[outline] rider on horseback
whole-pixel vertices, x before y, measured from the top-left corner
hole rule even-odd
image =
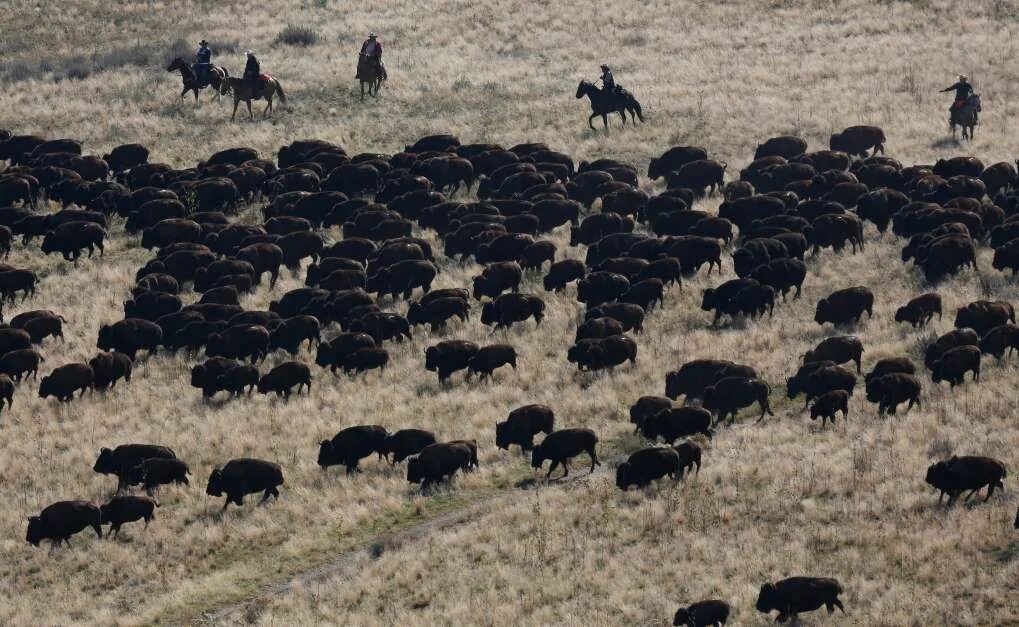
[[[197,82],[201,86],[208,84],[209,70],[211,66],[211,61],[212,51],[209,49],[207,41],[203,39],[199,44],[199,48],[196,53],[196,62],[193,67],[196,77]]]
[[[381,73],[383,79],[387,78],[387,75],[384,63],[382,59],[382,54],[383,48],[381,42],[377,40],[377,36],[374,32],[370,32],[368,39],[363,42],[360,54],[373,62],[377,65]]]
[[[603,71],[600,79],[603,85],[603,91],[607,93],[616,93],[618,89],[615,83],[611,70],[607,64],[602,64],[599,68]]]
[[[260,97],[261,87],[261,76],[260,65],[254,53],[250,49],[246,53],[247,59],[243,76],[244,81],[249,84],[252,91],[252,96],[256,99]]]
[[[965,75],[960,75],[956,83],[940,91],[943,93],[953,91],[956,93],[955,99],[949,110],[950,116],[950,122],[954,117],[955,113],[965,106],[973,93],[973,88]],[[974,111],[974,120],[976,117],[976,111]]]

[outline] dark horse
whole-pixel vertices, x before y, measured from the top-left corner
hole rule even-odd
[[[357,76],[360,82],[361,94],[361,101],[363,102],[365,98],[365,91],[366,85],[368,96],[376,97],[383,82],[387,78],[384,70],[378,57],[368,57],[362,54],[358,57]]]
[[[617,111],[621,116],[624,126],[626,121],[626,112],[630,113],[633,124],[639,118],[642,123],[644,120],[640,104],[628,91],[620,89],[618,93],[606,93],[589,81],[582,80],[578,86],[575,98],[580,99],[585,96],[589,97],[593,113],[589,118],[589,125],[594,131],[593,119],[598,116],[602,117],[604,126],[607,130],[607,115]]]
[[[977,124],[977,113],[981,108],[980,97],[973,93],[961,107],[951,109],[950,114],[950,125],[953,135],[953,140],[956,136],[956,126],[962,126],[962,138],[972,140],[974,131]]]
[[[221,95],[224,82],[229,75],[225,68],[213,65],[209,65],[208,79],[206,83],[200,83],[191,65],[178,56],[170,64],[167,68],[168,72],[180,71],[183,83],[183,89],[180,96],[182,102],[188,91],[193,91],[197,103],[200,90],[210,85],[213,89],[215,94],[214,99],[219,100]]]

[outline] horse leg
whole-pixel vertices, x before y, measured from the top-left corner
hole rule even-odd
[[[622,123],[625,127],[626,121],[626,114],[625,109],[621,109],[617,112],[621,115]]]
[[[182,91],[180,95],[180,100],[181,104],[183,104],[184,98],[189,89],[185,87]]]
[[[253,116],[251,104],[251,100],[250,98],[246,100],[246,105],[249,112],[249,120],[253,120]]]
[[[589,125],[591,129],[591,130],[595,130],[595,127],[593,125],[593,120],[598,114],[593,112],[589,118]]]
[[[239,103],[240,99],[235,96],[235,98],[232,116],[231,117],[231,121],[235,120],[236,113]]]
[[[272,102],[272,96],[269,94],[267,94],[267,105],[263,113],[263,117],[267,117],[267,116],[272,110],[273,103]]]
[[[603,125],[605,129],[606,131],[608,127],[607,124],[607,114],[602,114],[601,116],[603,120]]]

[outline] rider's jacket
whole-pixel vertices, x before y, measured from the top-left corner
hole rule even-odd
[[[958,82],[940,91],[945,92],[954,91],[956,92],[955,101],[964,101],[968,99],[973,90],[972,85],[969,83]]]

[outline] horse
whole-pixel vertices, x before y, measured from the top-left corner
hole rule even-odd
[[[961,107],[952,109],[950,116],[950,125],[954,140],[956,136],[956,126],[962,126],[962,138],[972,140],[974,131],[977,124],[977,113],[980,109],[980,97],[973,93]]]
[[[197,103],[200,90],[207,86],[214,87],[214,100],[219,100],[225,79],[229,77],[228,71],[223,66],[209,65],[208,79],[207,83],[201,85],[191,65],[179,57],[175,57],[167,68],[167,72],[179,71],[182,78],[183,88],[180,97],[182,104],[187,91],[193,91]]]
[[[629,112],[633,123],[639,118],[642,123],[644,120],[640,104],[628,91],[620,89],[618,93],[607,93],[588,81],[582,80],[578,86],[575,98],[580,99],[585,96],[589,98],[593,113],[589,117],[589,126],[594,131],[593,119],[598,116],[602,117],[604,126],[607,130],[607,117],[610,113],[617,112],[621,115],[624,126],[626,121],[626,113]]]
[[[226,77],[223,92],[233,92],[234,98],[234,105],[231,120],[235,119],[237,109],[240,102],[245,100],[249,114],[249,119],[253,119],[251,101],[265,98],[267,105],[263,113],[264,117],[273,111],[273,97],[278,94],[282,103],[286,103],[287,99],[284,91],[279,81],[272,77],[267,77],[258,93],[252,93],[252,84],[247,80],[242,78]]]
[[[381,64],[381,60],[376,57],[368,57],[362,54],[358,58],[357,77],[360,81],[361,95],[361,103],[365,98],[365,87],[367,84],[369,96],[376,97],[383,82],[387,78]]]

